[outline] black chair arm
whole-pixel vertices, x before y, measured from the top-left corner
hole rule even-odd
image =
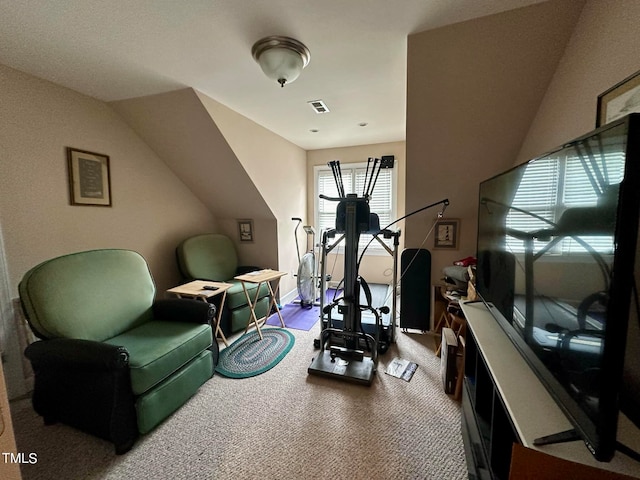
[[[30,344],[25,351],[25,355],[31,362],[35,370],[42,368],[60,370],[68,370],[107,371],[128,368],[129,362],[129,352],[123,347],[95,341],[76,339],[59,338],[39,341]]]
[[[153,305],[153,313],[156,320],[176,321],[206,324],[211,325],[216,313],[216,306],[210,303],[191,299],[161,299],[155,301]]]
[[[59,421],[113,442],[117,454],[121,454],[130,449],[138,435],[137,418],[134,404],[135,400],[131,385],[129,363],[129,353],[124,347],[100,342],[76,339],[51,339],[34,342],[26,348],[25,355],[31,362],[35,376],[32,400],[34,410],[44,418],[45,424],[49,425]]]

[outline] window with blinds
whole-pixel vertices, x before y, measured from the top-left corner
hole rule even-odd
[[[328,167],[316,167],[315,173],[316,181],[316,215],[315,222],[319,231],[335,228],[336,210],[339,203],[318,198],[321,194],[331,197],[338,197],[338,192],[332,170]],[[380,220],[380,228],[384,228],[395,219],[395,186],[394,169],[381,169],[377,178],[371,199],[369,203],[370,211],[377,214]],[[354,193],[361,197],[365,190],[366,164],[341,164],[341,170],[345,193]],[[360,238],[359,251],[361,251],[371,239],[371,235],[362,234]],[[383,249],[378,242],[374,240],[368,248],[366,252],[375,252]],[[384,240],[388,245],[392,247],[392,240]]]
[[[587,207],[597,205],[600,197],[608,186],[617,184],[622,180],[624,172],[624,156],[619,152],[601,155],[599,159],[590,163],[585,161],[579,155],[571,156],[561,159],[555,157],[538,160],[528,164],[512,203],[513,208],[509,211],[506,221],[507,228],[523,232],[530,232],[552,228],[565,210],[575,207]],[[613,236],[580,236],[579,238],[597,252],[606,254],[613,252]],[[553,248],[549,253],[587,253],[585,247],[571,237],[566,237]],[[517,253],[524,252],[523,241],[512,237],[507,237],[507,245],[510,250]],[[534,241],[534,252],[547,245],[547,241]]]

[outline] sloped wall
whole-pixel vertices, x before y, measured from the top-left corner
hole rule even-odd
[[[572,0],[555,0],[409,36],[408,45],[406,210],[411,211],[446,197],[451,201],[445,216],[460,219],[460,246],[458,250],[433,250],[432,280],[442,278],[442,268],[457,259],[475,254],[478,182],[511,167],[547,89],[585,2]],[[432,210],[406,220],[405,247],[418,247],[431,227],[437,212]],[[427,248],[432,248],[433,240],[428,239]]]
[[[597,99],[600,94],[640,69],[640,37],[637,32],[640,21],[640,2],[633,0],[619,0],[607,2],[589,0],[585,6],[576,27],[524,141],[517,159],[520,163],[552,149],[595,128]]]
[[[307,152],[299,147],[200,92],[196,93],[211,116],[253,184],[261,194],[273,215],[275,221],[264,227],[273,229],[277,239],[277,263],[264,265],[262,255],[262,235],[256,224],[256,242],[252,244],[245,244],[241,246],[248,258],[252,258],[255,264],[278,269],[290,273],[281,282],[281,293],[285,294],[296,288],[297,257],[294,236],[295,223],[291,221],[292,217],[306,217],[306,194],[307,190],[306,173]],[[225,220],[221,219],[221,225],[225,226]],[[238,228],[233,223],[229,228]]]
[[[290,274],[282,280],[281,287],[283,294],[295,288],[294,273],[297,267],[291,217],[304,215],[306,190],[306,152],[200,92],[187,88],[181,90],[116,102],[111,104],[189,188],[216,215],[219,233],[224,233],[235,241],[241,264],[279,269]],[[237,223],[238,219],[252,219],[254,228],[254,242],[248,243],[240,242]]]

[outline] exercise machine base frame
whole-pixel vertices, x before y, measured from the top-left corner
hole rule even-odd
[[[308,369],[309,374],[333,378],[337,378],[346,381],[367,385],[371,385],[376,369],[376,363],[371,357],[363,357],[362,359],[348,358],[343,358],[328,350],[322,350],[312,361]]]

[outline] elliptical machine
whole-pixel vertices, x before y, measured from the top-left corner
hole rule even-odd
[[[389,307],[385,306],[376,309],[371,304],[371,293],[367,284],[358,274],[358,248],[360,235],[371,230],[372,216],[376,217],[374,223],[380,225],[376,215],[370,213],[369,202],[381,165],[378,159],[373,160],[373,168],[368,172],[373,159],[369,160],[365,182],[365,189],[361,198],[356,194],[345,194],[339,161],[330,162],[339,197],[320,196],[325,200],[338,202],[336,221],[336,230],[345,234],[344,272],[344,294],[324,307],[322,312],[329,317],[326,326],[321,322],[321,333],[317,343],[321,350],[308,368],[309,374],[333,377],[364,384],[370,385],[377,367],[378,357],[378,345],[380,341],[381,314],[389,314]],[[375,317],[376,327],[373,335],[362,331],[362,310],[369,310]],[[332,321],[332,315],[340,316],[342,320],[342,328],[335,328]],[[360,289],[364,290],[367,306],[360,303]],[[367,345],[366,351],[360,348],[361,343]]]

